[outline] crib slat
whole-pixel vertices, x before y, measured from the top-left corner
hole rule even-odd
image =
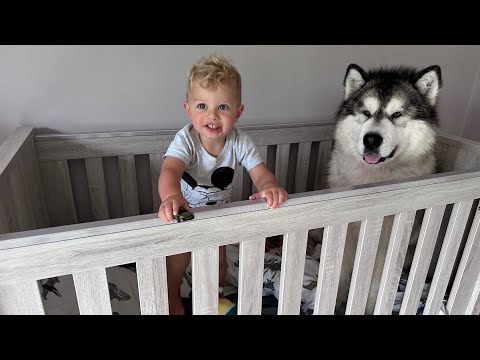
[[[135,160],[134,155],[127,155],[125,156],[118,156],[118,161],[121,187],[122,191],[123,199],[124,216],[134,216],[139,214],[138,192],[137,187],[136,173],[135,164]]]
[[[93,270],[82,272],[72,274],[80,313],[82,315],[112,315],[108,284],[105,269],[100,269],[98,270]]]
[[[20,283],[4,285],[0,285],[0,315],[44,315],[45,313],[40,293],[40,287],[37,281],[26,281]]]
[[[243,166],[239,164],[236,164],[234,172],[233,186],[232,201],[233,202],[242,200],[243,186]]]
[[[259,152],[259,153],[265,164],[267,164],[268,146],[258,146],[257,149]],[[258,192],[255,186],[252,181],[252,194],[256,193]]]
[[[332,140],[325,140],[320,142],[319,155],[317,163],[316,174],[315,189],[317,190],[325,188],[327,183],[327,178],[328,164],[331,156]]]
[[[88,182],[88,185],[94,221],[110,219],[106,192],[103,166],[102,158],[91,158],[89,159],[85,159],[85,163]]]
[[[431,207],[425,210],[425,212],[411,267],[399,315],[415,315],[417,311],[429,267],[445,209],[445,205]]]
[[[472,295],[469,300],[466,311],[466,314],[475,315],[480,315],[480,275],[479,275],[475,284],[475,287],[473,291]]]
[[[277,147],[276,159],[275,168],[275,176],[277,180],[278,185],[284,188],[288,187],[287,186],[287,182],[288,164],[289,158],[290,144],[279,144]]]
[[[463,253],[457,272],[455,280],[451,290],[446,308],[448,313],[454,315],[466,314],[468,305],[473,296],[476,282],[480,282],[480,262],[477,260],[480,259],[480,206],[476,211],[476,212]]]
[[[278,315],[298,315],[300,311],[302,286],[303,286],[303,275],[305,267],[305,259],[308,234],[308,230],[301,230],[303,231],[289,232],[284,235],[282,251],[282,266],[280,278],[280,287],[278,305]]]
[[[303,143],[299,143],[298,149],[296,169],[295,176],[295,193],[305,192],[307,188],[307,184],[309,164],[310,158],[311,147],[312,143],[310,142],[305,142]]]
[[[141,313],[143,315],[169,315],[168,298],[167,276],[166,265],[166,257],[159,257],[161,258],[141,260],[136,263],[137,274]]]
[[[342,260],[348,225],[348,223],[338,225],[325,227],[322,244],[317,286],[314,310],[313,314],[318,315],[333,315],[334,313],[338,288]]]
[[[219,251],[217,247],[207,248],[199,250],[193,251],[191,260],[192,264],[192,311],[194,315],[218,315],[218,300],[219,294],[218,290],[219,284]]]
[[[239,252],[239,268],[238,291],[238,304],[237,313],[240,315],[260,315],[262,308],[263,278],[265,243],[265,237],[264,238],[241,242]]]
[[[374,314],[384,315],[388,315],[392,313],[395,297],[408,247],[409,241],[415,219],[416,211],[401,213],[395,215],[386,256],[385,263],[379,288]]]
[[[380,237],[384,217],[362,220],[357,246],[352,276],[345,314],[359,315],[364,314],[368,297],[369,290],[374,267],[375,259]]]
[[[158,181],[161,169],[163,163],[162,154],[149,154],[149,158],[150,164],[152,190],[153,208],[153,212],[156,213],[158,212],[160,205],[160,199],[158,189]]]
[[[423,313],[426,315],[434,314],[438,314],[450,277],[455,261],[472,205],[472,200],[455,203],[453,208],[449,223],[437,264]]]
[[[40,162],[39,165],[44,191],[46,202],[47,211],[49,216],[52,228],[54,226],[68,225],[77,223],[77,219],[69,172],[67,160],[58,161]]]

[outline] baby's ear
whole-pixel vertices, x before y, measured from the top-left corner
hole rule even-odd
[[[349,98],[351,94],[360,89],[364,85],[367,80],[367,76],[365,71],[359,66],[355,64],[350,64],[347,69],[343,84],[345,89],[345,100]]]

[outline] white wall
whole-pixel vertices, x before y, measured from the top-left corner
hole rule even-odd
[[[476,99],[480,99],[480,89],[476,75],[480,62],[480,46],[371,46],[355,45],[327,46],[323,45],[227,46],[168,46],[164,45],[146,46],[5,46],[0,46],[0,143],[18,126],[27,125],[62,132],[82,132],[115,131],[179,128],[188,122],[182,105],[185,95],[185,76],[191,64],[203,55],[216,51],[231,59],[242,74],[245,111],[239,124],[246,125],[301,121],[332,121],[343,92],[342,81],[348,64],[353,62],[364,67],[405,64],[421,67],[437,64],[442,68],[444,84],[440,99],[440,112],[441,128],[450,133],[469,136],[477,129],[476,137],[480,137],[476,120],[480,114],[480,108]]]

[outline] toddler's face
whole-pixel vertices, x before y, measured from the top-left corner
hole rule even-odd
[[[200,86],[198,82],[194,82],[190,90],[190,98],[184,104],[185,109],[194,127],[200,135],[202,139],[216,140],[225,138],[232,129],[234,125],[241,115],[243,111],[244,106],[239,102],[236,88],[231,84],[227,83],[216,89],[206,89]]]

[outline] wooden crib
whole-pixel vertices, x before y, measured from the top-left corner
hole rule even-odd
[[[389,215],[395,216],[375,310],[376,314],[391,314],[414,217],[417,210],[426,209],[421,231],[400,314],[415,314],[446,208],[450,205],[448,223],[423,314],[437,314],[448,288],[448,314],[480,314],[480,207],[480,144],[453,136],[440,135],[436,151],[443,173],[407,181],[396,181],[337,189],[324,189],[334,127],[331,123],[243,127],[259,147],[267,165],[290,194],[289,198],[279,209],[269,210],[262,200],[245,200],[255,190],[246,172],[240,167],[234,182],[234,203],[195,210],[195,220],[178,224],[161,223],[156,214],[159,204],[157,182],[163,154],[177,131],[150,131],[80,134],[37,134],[34,128],[18,128],[0,147],[0,294],[0,314],[45,314],[38,280],[72,273],[80,314],[112,314],[105,269],[117,265],[136,262],[141,314],[168,314],[165,256],[192,251],[192,310],[194,314],[216,314],[218,305],[218,245],[239,243],[238,314],[260,314],[262,302],[262,274],[264,267],[265,237],[284,234],[278,314],[299,314],[308,229],[324,228],[316,295],[314,314],[334,314],[347,223],[355,221],[363,222],[357,250],[346,314],[364,314],[383,217]]]

